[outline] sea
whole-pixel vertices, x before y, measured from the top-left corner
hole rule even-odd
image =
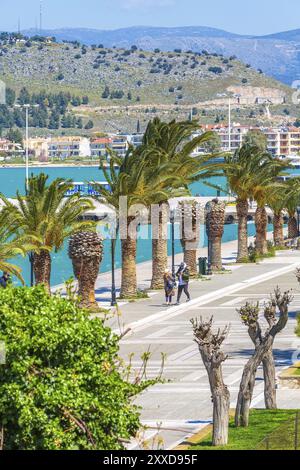
[[[58,177],[63,178],[70,179],[76,182],[101,181],[105,181],[102,171],[96,167],[36,167],[30,169],[30,174],[36,175],[42,172],[49,176],[49,182]],[[24,195],[25,189],[25,168],[0,168],[0,192],[8,197],[14,197],[17,191]],[[54,286],[62,283],[69,279],[73,276],[72,264],[68,256],[68,244],[67,240],[62,249],[57,253],[52,253],[52,266],[51,285]],[[140,263],[151,260],[152,255],[151,242],[151,238],[145,236],[145,231],[151,232],[148,227],[142,227],[140,231],[137,243],[137,263]],[[193,196],[215,196],[218,192],[201,181],[191,185],[190,189]],[[111,261],[110,240],[104,240],[104,254],[100,269],[102,273],[107,272],[111,270]],[[19,257],[11,261],[22,268],[22,274],[26,283],[30,283],[30,275],[29,262],[27,258]],[[225,225],[223,238],[223,242],[231,241],[237,239],[237,225]],[[221,196],[226,194],[226,178],[218,177],[208,181],[223,188],[225,192],[221,192]],[[200,247],[207,247],[207,240],[205,226],[200,226]],[[179,228],[175,229],[175,250],[177,254],[183,252],[179,238]],[[116,252],[116,268],[121,267],[121,255],[120,244],[118,242]],[[255,227],[254,223],[249,223],[249,235],[255,235]],[[171,256],[171,241],[169,236],[168,249]],[[272,230],[271,224],[267,230]]]

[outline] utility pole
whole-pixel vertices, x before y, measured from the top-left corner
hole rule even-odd
[[[229,151],[231,151],[231,119],[231,100],[229,97],[228,110],[228,143]]]

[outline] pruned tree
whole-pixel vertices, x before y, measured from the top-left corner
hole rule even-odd
[[[255,383],[255,379],[258,367],[262,362],[263,366],[265,389],[265,402],[266,408],[271,409],[276,408],[276,398],[275,369],[273,353],[273,346],[276,335],[284,329],[288,320],[288,308],[293,298],[289,291],[282,294],[280,288],[277,287],[270,299],[269,303],[265,305],[264,316],[268,324],[268,328],[263,335],[261,326],[259,322],[259,304],[252,304],[248,303],[238,311],[244,324],[248,326],[248,332],[251,339],[255,346],[255,352],[245,365],[241,382],[236,409],[235,422],[236,426],[242,426],[247,427],[249,423],[249,414]],[[276,313],[277,307],[279,310],[279,318],[277,319]]]
[[[222,363],[225,362],[228,356],[220,349],[227,336],[230,326],[226,326],[222,332],[220,329],[214,334],[212,329],[213,323],[213,317],[208,321],[204,321],[201,316],[200,320],[196,319],[191,320],[194,334],[194,339],[198,346],[201,357],[208,374],[213,404],[213,437],[212,446],[227,445],[228,441],[229,414],[230,404],[230,393],[228,387],[224,384],[222,369]]]

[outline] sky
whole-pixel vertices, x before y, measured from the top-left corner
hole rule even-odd
[[[66,27],[80,27],[102,29],[113,29],[137,25],[160,26],[209,26],[227,30],[234,33],[260,35],[300,28],[300,0],[214,0],[210,2],[206,0],[51,0],[42,0],[43,6],[43,28],[52,29]],[[0,30],[16,31],[18,27],[18,17],[20,17],[22,30],[39,25],[39,10],[40,0],[0,0]]]

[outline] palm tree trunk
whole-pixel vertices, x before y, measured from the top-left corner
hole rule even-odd
[[[197,252],[199,244],[199,237],[200,233],[198,224],[200,215],[199,213],[199,209],[196,202],[191,203],[181,203],[181,244],[183,249],[184,255],[184,261],[188,267],[190,272],[190,277],[197,277],[198,273],[197,256]]]
[[[222,238],[224,231],[225,216],[225,212],[226,206],[224,202],[220,202],[218,199],[214,199],[214,200],[207,204],[207,209],[206,228],[210,246],[210,259],[211,269],[217,271],[222,270]]]
[[[274,217],[273,222],[274,229],[273,233],[274,239],[274,245],[277,247],[283,247],[284,245],[284,241],[283,224],[284,224],[282,211],[281,210],[278,214],[274,213]]]
[[[267,228],[268,220],[267,213],[265,207],[258,207],[256,211],[255,217],[256,231],[256,250],[259,255],[264,255],[268,253],[267,240]]]
[[[237,263],[248,259],[248,210],[249,208],[247,200],[238,200],[236,208],[237,212],[238,222],[238,250]]]
[[[35,281],[36,286],[37,285],[43,284],[50,295],[50,289],[51,267],[51,256],[49,252],[45,250],[42,250],[38,253],[34,253],[33,258],[33,266]]]
[[[95,232],[88,232],[82,231],[74,234],[69,241],[69,256],[72,261],[74,274],[78,282],[78,292],[80,299],[80,305],[85,308],[88,308],[92,310],[98,309],[98,305],[95,296],[95,288],[103,253],[103,247],[102,238]]]
[[[288,237],[289,239],[293,239],[298,237],[298,228],[297,219],[295,215],[296,214],[291,213],[289,214],[288,229]]]
[[[129,216],[127,219],[127,236],[125,239],[121,239],[122,259],[122,272],[121,287],[120,298],[132,298],[137,296],[137,282],[136,263],[136,259],[137,245],[136,236],[132,237],[129,231],[129,227],[134,218]]]
[[[95,296],[95,285],[98,277],[100,264],[100,259],[84,258],[80,259],[76,258],[71,261],[73,261],[73,268],[75,275],[78,280],[78,294],[80,298],[80,306],[91,309],[98,308]]]
[[[164,282],[163,277],[168,264],[168,246],[167,237],[165,236],[167,215],[167,209],[161,204],[158,219],[158,225],[157,230],[152,229],[152,274],[151,289],[154,290],[162,289],[164,286]]]

